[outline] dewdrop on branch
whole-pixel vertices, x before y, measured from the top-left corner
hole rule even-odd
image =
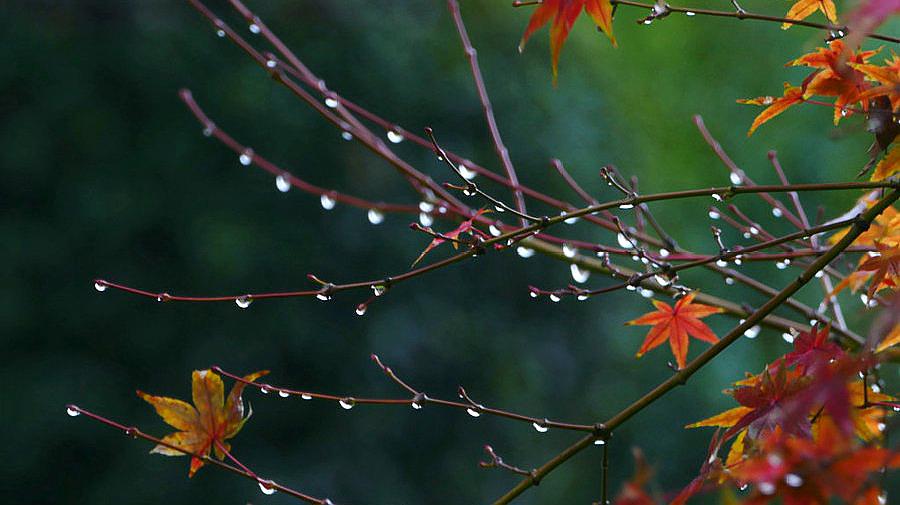
[[[323,209],[327,210],[331,210],[335,207],[336,203],[336,199],[331,196],[327,194],[322,194],[320,198],[320,203]]]
[[[251,304],[253,300],[248,294],[244,296],[236,297],[235,302],[239,308],[244,309],[248,308]]]
[[[284,193],[288,192],[291,188],[291,185],[289,177],[283,174],[279,174],[275,180],[276,189],[281,192]]]
[[[397,144],[403,141],[404,139],[403,135],[393,130],[389,130],[386,134],[387,139],[393,144]]]
[[[376,225],[381,224],[384,220],[384,214],[380,211],[376,209],[369,209],[367,216],[368,220],[371,224]]]
[[[244,166],[248,166],[251,165],[253,158],[253,150],[250,148],[246,148],[239,156],[239,163]]]

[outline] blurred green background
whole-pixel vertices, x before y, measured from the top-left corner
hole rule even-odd
[[[652,306],[628,291],[581,303],[531,300],[525,286],[558,287],[570,282],[568,266],[549,259],[494,253],[396,287],[358,318],[352,309],[368,294],[350,291],[327,303],[306,299],[255,302],[247,311],[225,304],[165,304],[91,286],[96,276],[179,295],[305,289],[308,271],[339,283],[403,272],[428,241],[407,229],[409,216],[389,216],[381,226],[369,225],[364,212],[342,206],[325,213],[313,195],[277,192],[268,173],[241,166],[232,152],[205,136],[175,95],[184,85],[222,128],[270,159],[314,183],[376,200],[416,203],[415,196],[389,166],[333,129],[224,40],[185,1],[4,1],[0,7],[0,150],[4,281],[0,286],[3,362],[0,373],[4,423],[0,483],[9,503],[289,503],[289,496],[262,496],[254,484],[210,468],[187,480],[187,460],[146,455],[150,447],[86,419],[65,416],[68,401],[161,436],[170,431],[133,390],[189,398],[189,372],[215,363],[238,373],[270,368],[272,384],[359,396],[403,396],[368,360],[375,351],[407,381],[433,396],[452,397],[460,384],[481,402],[535,415],[587,423],[606,418],[670,375],[666,348],[633,359],[647,328],[621,326]],[[745,133],[758,109],[734,103],[736,98],[780,92],[783,80],[801,81],[804,71],[783,68],[784,62],[819,45],[821,33],[798,27],[785,32],[773,24],[674,15],[646,27],[633,22],[646,13],[621,7],[614,26],[621,46],[616,50],[582,18],[577,24],[562,56],[559,88],[551,88],[547,31],[536,34],[523,56],[515,48],[531,9],[512,9],[508,0],[462,2],[504,137],[523,181],[552,195],[576,201],[547,163],[557,156],[598,199],[614,197],[596,174],[608,162],[639,176],[644,193],[728,183],[726,173],[692,126],[691,115],[699,113],[745,171],[759,182],[777,183],[765,155],[776,148],[793,182],[851,180],[864,162],[869,141],[856,117],[833,129],[828,108],[797,108],[748,139]],[[234,453],[262,475],[340,503],[484,503],[500,495],[519,478],[477,466],[486,442],[517,466],[535,467],[577,438],[569,432],[537,433],[527,425],[432,407],[421,410],[360,406],[348,412],[333,404],[264,397],[249,391],[255,415],[234,443]],[[333,89],[413,131],[433,125],[447,148],[498,169],[464,56],[443,0],[266,0],[249,4]],[[733,405],[719,390],[788,349],[778,333],[765,329],[757,339],[740,341],[683,387],[643,412],[617,432],[611,447],[613,488],[632,473],[630,446],[641,446],[657,469],[656,490],[674,490],[687,483],[702,463],[710,433],[681,427]],[[599,498],[600,450],[584,451],[522,498],[520,503],[588,503]],[[705,200],[658,204],[655,214],[685,247],[712,253]],[[761,297],[700,272],[685,280],[711,293],[758,305]],[[439,181],[453,180],[429,153],[404,142],[397,152]],[[842,213],[859,194],[832,193],[804,197],[808,210],[827,205],[829,217]],[[750,196],[737,202],[774,233],[791,230]],[[794,273],[763,264],[745,270],[780,288]],[[559,232],[608,243],[612,235],[581,223]],[[857,299],[845,300],[847,319],[864,334],[867,317]],[[211,7],[262,48],[224,1],[209,1]],[[785,2],[745,1],[747,9],[782,14]],[[720,335],[736,322],[724,315],[707,320]],[[799,297],[814,305],[822,291],[811,285]],[[691,5],[730,8],[725,0],[693,0]],[[595,275],[591,287],[610,283]]]

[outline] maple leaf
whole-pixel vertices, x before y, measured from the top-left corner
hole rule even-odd
[[[753,105],[767,106],[754,120],[747,134],[750,137],[759,126],[779,115],[792,106],[802,102],[804,100],[802,87],[794,86],[789,83],[785,82],[783,96],[779,97],[766,96],[750,99],[740,99],[736,101],[739,103]]]
[[[894,325],[892,329],[881,341],[876,348],[876,352],[881,352],[895,345],[900,344],[900,323]]]
[[[553,82],[556,86],[558,72],[558,60],[563,46],[574,23],[583,11],[587,12],[594,22],[609,38],[615,47],[617,43],[612,28],[612,6],[610,0],[544,0],[536,8],[530,19],[519,45],[519,52],[523,51],[528,40],[533,33],[552,20],[550,34]]]
[[[900,282],[900,247],[889,247],[878,243],[878,254],[867,259],[859,266],[859,270],[865,272],[873,272],[870,282],[867,294],[870,300],[878,290],[888,287],[896,288]]]
[[[832,24],[837,23],[837,17],[836,8],[833,0],[794,0],[794,3],[785,16],[787,18],[794,20],[802,20],[820,10]],[[789,29],[793,24],[785,22],[782,26],[782,29]]]
[[[793,350],[784,356],[783,364],[789,367],[797,365],[798,371],[804,374],[813,371],[822,366],[826,366],[844,355],[843,349],[835,343],[828,340],[830,330],[830,326],[826,326],[820,331],[820,326],[815,326],[808,332],[800,332],[793,341]]]
[[[891,109],[896,110],[900,107],[900,56],[892,52],[892,59],[886,59],[883,66],[861,63],[848,63],[851,67],[865,75],[869,79],[880,84],[880,85],[862,93],[861,98],[866,99],[882,96],[889,97],[891,104]]]
[[[851,64],[865,64],[879,50],[852,52],[839,39],[830,43],[829,47],[819,48],[815,52],[806,54],[789,62],[787,66],[805,66],[820,69],[808,76],[803,85],[803,99],[816,95],[837,97],[834,104],[834,123],[838,124],[841,118],[852,113],[847,107],[861,101],[860,94],[869,87],[865,80],[864,74],[854,69]],[[863,110],[868,110],[868,102],[863,100],[862,105]]]
[[[871,177],[872,182],[888,178],[900,171],[900,148],[894,146],[876,166]]]
[[[458,244],[455,240],[459,240],[460,236],[464,233],[476,234],[484,238],[489,238],[488,235],[474,227],[474,219],[489,211],[485,209],[480,209],[474,216],[467,220],[462,222],[458,227],[451,231],[434,238],[410,266],[413,267],[419,263],[432,249],[448,241],[452,243],[454,249],[458,248]]]
[[[224,387],[221,377],[210,370],[201,370],[192,372],[192,397],[194,405],[174,398],[151,395],[141,391],[136,391],[138,396],[152,405],[165,422],[179,431],[164,436],[163,442],[182,449],[196,455],[208,456],[211,449],[219,459],[224,459],[231,446],[226,441],[237,434],[252,414],[252,410],[245,415],[242,393],[246,384],[240,381],[236,382],[226,400],[224,393]],[[153,448],[150,452],[171,456],[183,456],[185,453],[161,444]],[[189,478],[193,476],[204,464],[202,459],[192,456],[189,472]],[[268,373],[268,371],[259,371],[243,377],[245,381],[251,382]]]
[[[710,315],[723,312],[723,309],[706,305],[692,303],[697,293],[693,292],[679,299],[673,307],[656,299],[652,301],[657,310],[625,323],[627,325],[653,325],[636,356],[640,357],[648,351],[662,344],[668,339],[679,368],[685,368],[688,351],[689,336],[711,343],[716,343],[718,339],[709,327],[699,320]]]

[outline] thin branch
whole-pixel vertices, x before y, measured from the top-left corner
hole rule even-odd
[[[477,59],[477,51],[470,41],[460,10],[457,0],[448,0],[448,7],[453,19],[461,42],[469,62],[471,71],[488,128],[497,154],[500,159],[509,180],[512,186],[519,217],[523,219],[522,225],[526,225],[523,215],[528,215],[523,195],[521,190],[516,188],[518,184],[518,178],[507,149],[503,142],[497,125],[492,106]]]
[[[495,450],[489,445],[485,445],[484,448],[490,459],[489,461],[482,461],[478,463],[481,468],[498,468],[506,470],[512,473],[530,478],[533,478],[533,474],[534,470],[528,471],[504,462],[503,458],[496,454]],[[538,486],[539,482],[536,479],[533,484]]]
[[[760,14],[751,13],[741,9],[733,11],[723,11],[707,9],[684,7],[676,7],[667,4],[667,11],[687,14],[691,16],[704,16],[732,18],[742,20],[755,20],[779,23],[783,23],[820,29],[835,32],[850,33],[846,25],[834,25]],[[613,5],[624,5],[652,10],[658,4],[626,0],[610,0]],[[900,44],[900,37],[896,37],[867,32],[866,37]]]
[[[276,490],[305,502],[318,505],[334,505],[333,501],[327,498],[316,498],[273,481],[261,478],[232,458],[230,458],[243,468],[236,467],[204,454],[195,453],[145,433],[135,426],[126,426],[75,405],[70,404],[65,407],[70,416],[76,416],[83,415],[93,420],[118,430],[130,437],[142,439],[171,449],[200,460],[206,463],[256,482],[262,490],[263,486],[269,490]]]
[[[211,366],[211,370],[266,393],[275,393],[281,397],[299,397],[307,400],[316,399],[339,402],[345,410],[359,404],[382,405],[406,405],[418,410],[429,404],[439,405],[465,411],[472,417],[479,417],[484,414],[517,421],[540,427],[544,431],[550,428],[574,431],[593,432],[596,428],[591,425],[554,421],[544,418],[528,416],[498,408],[488,407],[472,401],[465,395],[466,403],[431,397],[423,392],[417,390],[398,377],[393,370],[383,364],[377,355],[372,354],[372,360],[390,379],[411,395],[409,399],[359,397],[348,395],[341,396],[275,386],[246,380],[241,376],[224,370],[218,366]],[[464,397],[465,391],[460,387],[460,398]]]

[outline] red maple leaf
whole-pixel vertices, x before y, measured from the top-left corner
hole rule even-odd
[[[653,325],[636,356],[639,357],[668,340],[679,368],[685,368],[689,342],[688,336],[712,343],[716,343],[718,339],[709,327],[699,320],[710,315],[723,312],[723,309],[706,305],[692,303],[697,293],[693,292],[676,301],[674,308],[663,302],[656,300],[651,301],[658,310],[644,315],[624,324],[631,325]]]
[[[612,29],[612,6],[610,0],[544,0],[536,8],[530,19],[519,45],[519,52],[523,51],[526,43],[533,33],[552,20],[550,33],[553,81],[555,86],[557,80],[559,55],[573,25],[583,10],[587,12],[594,22],[610,39],[615,47],[616,42]]]

